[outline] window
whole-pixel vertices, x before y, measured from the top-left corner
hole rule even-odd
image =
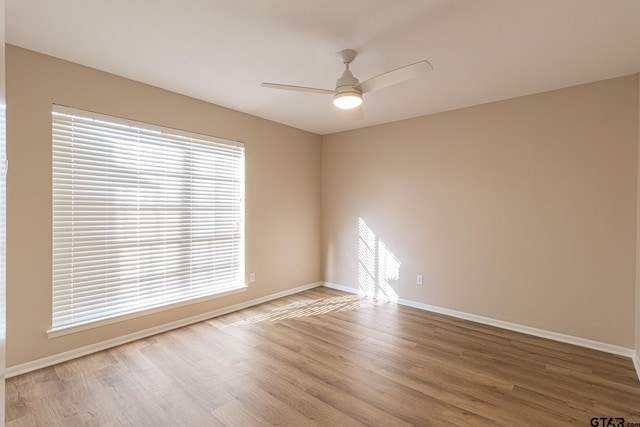
[[[223,294],[245,288],[244,275],[244,148],[242,143],[169,129],[55,105],[52,113],[53,135],[53,281],[52,326],[49,336],[65,333],[148,313],[151,309]]]

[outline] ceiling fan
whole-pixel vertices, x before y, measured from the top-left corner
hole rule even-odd
[[[429,62],[425,60],[398,68],[371,78],[361,83],[353,75],[349,67],[357,55],[356,51],[350,49],[346,49],[337,53],[345,67],[345,70],[340,78],[336,82],[335,90],[272,83],[262,82],[262,87],[333,95],[333,104],[337,107],[343,109],[353,109],[360,106],[363,101],[363,94],[377,90],[409,80],[417,77],[434,69]]]

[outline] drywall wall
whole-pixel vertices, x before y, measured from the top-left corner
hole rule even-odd
[[[322,149],[323,268],[325,281],[418,302],[633,349],[634,345],[638,78],[634,75],[435,115],[325,136]],[[423,285],[416,285],[417,275],[423,275]]]
[[[91,69],[12,46],[7,47],[8,154],[11,166],[8,178],[8,213],[7,366],[16,365],[235,304],[321,280],[320,249],[320,176],[321,138],[315,135]],[[246,292],[49,340],[45,332],[51,325],[51,103],[64,105],[244,142],[246,150],[246,272],[255,272],[256,280]]]

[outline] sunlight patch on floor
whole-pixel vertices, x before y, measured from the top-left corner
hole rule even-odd
[[[364,298],[358,295],[347,295],[325,298],[297,301],[275,309],[269,312],[256,315],[230,324],[225,327],[259,323],[263,321],[273,321],[296,318],[314,316],[336,312],[351,311],[366,307],[381,305],[387,303],[387,301],[370,298]]]

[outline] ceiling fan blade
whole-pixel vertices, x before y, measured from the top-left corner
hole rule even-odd
[[[349,118],[350,119],[354,121],[363,120],[364,118],[364,113],[363,109],[362,104],[357,107],[353,108],[354,109],[345,110],[346,113]]]
[[[288,85],[273,83],[269,83],[263,82],[261,85],[262,87],[278,89],[296,91],[316,93],[327,94],[333,94],[336,92],[333,90],[323,89],[298,86]]]
[[[428,61],[425,60],[396,69],[371,78],[361,83],[357,86],[361,89],[362,93],[365,93],[380,89],[406,81],[417,77],[434,69]]]

